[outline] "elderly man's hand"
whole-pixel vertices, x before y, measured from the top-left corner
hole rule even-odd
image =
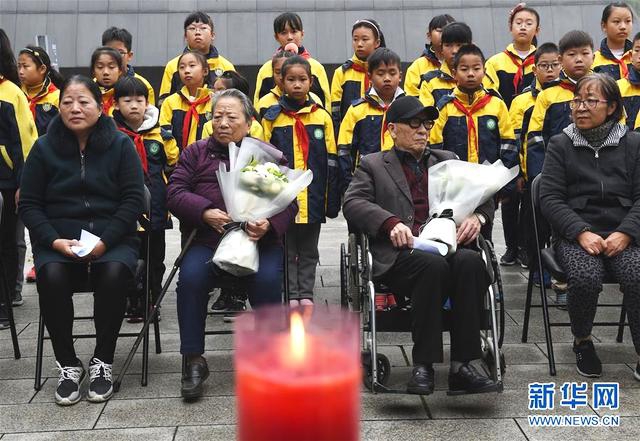
[[[269,230],[271,226],[270,222],[266,219],[261,219],[254,222],[247,222],[246,227],[246,231],[251,241],[257,241],[261,239]]]
[[[215,230],[220,233],[224,232],[223,226],[228,223],[233,221],[227,214],[227,213],[219,209],[207,209],[202,213],[202,218],[205,223],[210,226]]]
[[[413,248],[413,234],[410,228],[404,224],[400,222],[391,230],[389,235],[392,243],[395,248]]]
[[[607,257],[613,257],[617,255],[628,247],[632,240],[630,236],[624,233],[620,232],[615,232],[608,236],[608,238],[604,242],[605,247],[604,252]]]
[[[478,236],[480,232],[481,228],[481,224],[479,218],[474,214],[472,214],[464,220],[458,228],[456,233],[457,239],[457,243],[467,245],[473,242]]]

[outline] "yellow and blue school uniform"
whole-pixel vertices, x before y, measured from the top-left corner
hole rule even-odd
[[[333,76],[331,86],[331,110],[336,138],[339,131],[340,124],[351,104],[356,100],[360,99],[370,87],[367,62],[361,60],[354,54],[352,58],[336,69]]]
[[[640,109],[640,72],[631,65],[630,64],[627,78],[623,78],[617,81],[617,82],[622,98],[627,120],[627,124],[630,130],[634,129],[636,118]]]
[[[179,55],[168,62],[165,68],[159,92],[159,103],[170,95],[176,93],[181,90],[183,84],[180,78],[178,70],[178,61],[181,55]],[[231,70],[235,71],[234,65],[225,58],[221,56],[215,46],[211,46],[209,53],[206,56],[209,69],[209,75],[208,84],[213,85],[216,79],[225,71]],[[190,51],[187,46],[182,53]]]
[[[252,118],[249,134],[251,137],[265,141],[264,140],[264,131],[261,124],[254,118]],[[205,123],[203,127],[202,133],[200,139],[204,139],[210,137],[213,133],[213,127],[211,119]]]
[[[261,118],[263,118],[264,114],[268,108],[272,106],[277,104],[283,94],[282,90],[276,85],[269,92],[269,93],[260,98],[256,106],[256,110]],[[322,107],[324,107],[322,100],[313,92],[309,92],[309,97],[311,101],[317,104]]]
[[[440,113],[430,133],[430,144],[432,149],[441,149],[453,152],[462,160],[474,163],[482,163],[486,161],[493,163],[500,158],[504,165],[509,168],[519,164],[518,145],[511,123],[506,105],[502,99],[493,91],[488,91],[482,88],[470,95],[461,91],[456,87],[450,95],[446,95],[439,103],[439,109]]]
[[[526,168],[529,181],[534,179],[542,170],[546,147],[551,137],[559,133],[571,123],[571,112],[569,103],[574,98],[575,85],[574,81],[561,72],[559,80],[550,83],[549,87],[538,94],[531,117],[528,129],[527,138]]]
[[[592,70],[597,73],[605,73],[617,80],[627,77],[631,64],[631,54],[633,45],[631,41],[625,40],[624,55],[619,59],[613,54],[607,44],[607,40],[606,38],[601,41],[600,48],[595,54],[594,61],[591,67]]]
[[[439,102],[443,97],[452,93],[457,84],[448,65],[445,62],[440,69],[428,72],[421,77],[422,82],[420,88],[419,99],[424,106],[437,106]],[[482,82],[483,87],[488,90],[495,90],[495,81],[486,73]]]
[[[310,91],[319,97],[324,108],[331,109],[331,94],[327,75],[325,69],[322,64],[310,56],[304,47],[299,47],[299,55],[306,59],[310,63],[313,80]],[[256,84],[253,103],[256,103],[272,89],[276,86],[275,82],[273,78],[272,61],[268,60],[260,68],[257,75]]]
[[[364,97],[354,101],[347,111],[340,128],[338,139],[338,163],[340,171],[341,190],[344,194],[351,180],[353,172],[359,163],[361,157],[368,154],[391,149],[394,143],[387,128],[385,117],[388,107],[377,94],[375,88],[371,88]],[[397,88],[394,99],[404,95],[402,88]]]
[[[113,115],[115,102],[115,96],[114,98],[115,89],[112,87],[108,88],[101,86],[99,86],[102,96],[102,112],[103,114],[111,117]]]
[[[126,74],[128,76],[132,76],[142,81],[147,88],[148,92],[148,100],[149,104],[155,106],[155,93],[153,88],[149,82],[142,76],[137,73],[134,69],[132,65],[127,65],[127,69]]]
[[[38,92],[34,96],[29,96],[26,88],[23,84],[22,89],[28,101],[29,107],[35,122],[37,131],[39,136],[45,135],[49,124],[54,117],[59,114],[59,104],[60,90],[53,84],[49,78],[45,78]]]
[[[536,47],[531,45],[526,56],[522,58],[512,43],[505,50],[489,58],[485,65],[486,71],[490,78],[495,80],[495,87],[509,108],[514,97],[519,94],[530,85],[534,78],[533,68],[535,63],[534,59]]]
[[[159,112],[155,106],[150,105],[146,108],[144,121],[140,128],[134,130],[127,126],[120,112],[115,111],[113,117],[118,129],[129,136],[133,142],[140,157],[144,172],[145,181],[151,196],[151,220],[152,230],[157,231],[172,227],[166,203],[168,178],[165,173],[166,166],[173,166],[178,162],[179,150],[173,137],[162,129],[159,124]]]
[[[418,97],[420,94],[420,90],[422,82],[422,76],[429,72],[437,70],[441,68],[441,62],[437,57],[430,44],[426,44],[423,52],[420,57],[413,61],[407,70],[404,81],[404,91],[406,95]]]
[[[36,126],[26,97],[19,87],[7,79],[0,77],[0,189],[15,189],[19,187],[24,162],[38,136]]]
[[[280,99],[278,103],[267,110],[262,121],[266,140],[282,151],[288,160],[288,167],[303,170],[310,169],[313,173],[313,179],[310,185],[299,193],[297,199],[299,211],[296,217],[296,224],[324,223],[327,215],[334,216],[339,212],[340,204],[338,174],[337,154],[331,115],[323,108],[309,100],[301,105],[294,102],[285,96]]]
[[[197,89],[195,97],[190,97],[187,87],[183,86],[179,92],[169,95],[162,103],[159,122],[160,126],[174,138],[180,151],[196,141],[202,139],[202,135],[203,127],[207,121],[211,120],[212,113],[211,94],[211,90],[205,86]]]

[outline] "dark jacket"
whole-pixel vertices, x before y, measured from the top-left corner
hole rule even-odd
[[[121,262],[133,269],[136,263],[139,244],[136,234],[136,221],[143,211],[144,203],[144,187],[141,163],[130,139],[117,130],[111,118],[103,115],[99,119],[88,140],[83,156],[81,155],[76,137],[63,123],[59,115],[53,119],[46,134],[36,141],[25,164],[22,176],[19,213],[31,236],[36,270],[48,262],[71,262],[71,260],[51,248],[53,241],[59,238],[68,239],[79,239],[82,228],[99,236],[108,250],[97,262],[116,261]]]
[[[189,145],[181,154],[179,161],[169,180],[167,205],[170,211],[184,224],[188,231],[194,228],[199,230],[193,242],[215,249],[221,237],[219,233],[203,222],[202,215],[205,210],[216,208],[226,212],[225,205],[216,173],[223,162],[229,170],[228,147],[218,142],[211,137]],[[270,230],[261,241],[279,242],[290,225],[293,221],[298,210],[297,205],[294,200],[285,210],[269,219],[271,226]],[[287,164],[286,158],[282,155],[279,164]]]
[[[622,124],[617,124],[602,147],[597,151],[588,146],[585,139],[575,130],[575,125],[571,124],[562,133],[551,138],[547,151],[540,186],[541,209],[543,214],[557,234],[569,240],[575,240],[579,233],[588,227],[591,231],[604,237],[615,231],[623,232],[629,235],[640,245],[640,159],[640,133],[628,132],[620,138],[627,128]]]
[[[345,194],[343,209],[344,217],[357,228],[370,236],[370,243],[374,260],[374,277],[379,277],[391,268],[397,258],[399,250],[393,247],[388,235],[380,236],[380,231],[382,224],[391,217],[395,216],[400,218],[405,225],[413,226],[415,211],[408,183],[394,147],[390,150],[371,154],[363,157]],[[446,151],[428,149],[425,153],[428,167],[445,160],[457,158],[454,153]],[[495,206],[492,198],[475,210],[486,218],[489,225],[493,222]]]

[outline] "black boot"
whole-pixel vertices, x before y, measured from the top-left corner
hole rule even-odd
[[[203,393],[203,387],[204,381],[209,377],[209,372],[206,360],[201,356],[193,356],[183,355],[183,367],[181,387],[181,393],[182,397],[188,400],[195,399],[201,397]]]

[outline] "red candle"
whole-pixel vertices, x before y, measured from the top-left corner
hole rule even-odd
[[[341,310],[316,307],[313,313],[305,318],[298,312],[282,308],[269,308],[239,317],[236,323],[236,347],[235,358],[238,419],[238,439],[242,441],[327,440],[358,440],[360,412],[360,367],[357,317]]]

